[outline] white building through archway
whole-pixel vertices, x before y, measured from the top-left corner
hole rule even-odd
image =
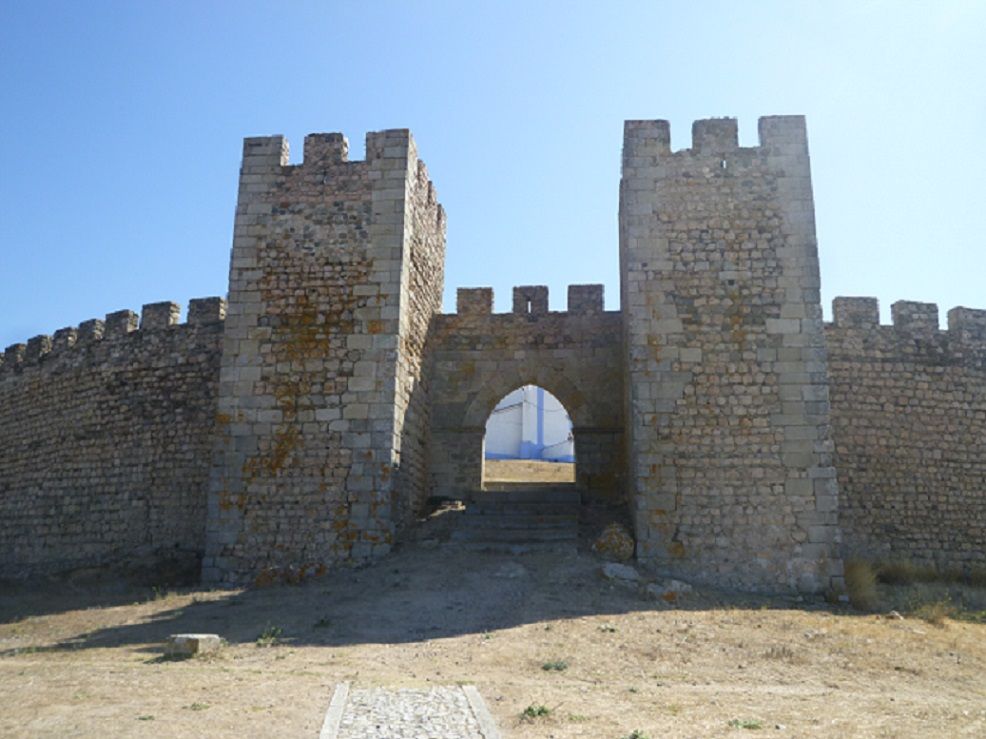
[[[486,459],[527,459],[570,463],[575,461],[572,422],[565,408],[555,396],[541,387],[534,385],[524,385],[507,394],[492,411],[486,423],[485,452]]]

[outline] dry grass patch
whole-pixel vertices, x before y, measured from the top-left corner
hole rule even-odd
[[[876,609],[879,603],[879,595],[877,589],[877,577],[876,572],[871,564],[863,560],[857,559],[850,559],[845,564],[844,574],[847,594],[853,607],[862,611],[872,611]]]
[[[510,557],[409,546],[367,569],[338,571],[304,584],[249,591],[179,590],[167,598],[147,599],[146,591],[109,599],[61,592],[0,592],[0,688],[5,696],[0,736],[46,737],[111,735],[190,737],[317,736],[336,683],[346,681],[358,687],[416,688],[475,683],[504,733],[515,739],[607,739],[775,734],[774,727],[782,724],[785,736],[986,736],[986,625],[959,620],[960,610],[941,613],[941,628],[917,619],[901,604],[903,618],[869,615],[807,599],[742,596],[697,588],[684,605],[670,606],[598,578],[599,562],[590,556],[539,555],[522,558],[526,575],[499,576]],[[167,662],[155,660],[169,632],[216,632],[230,642],[215,658]],[[959,604],[957,585],[927,584],[896,586],[877,584],[887,608],[910,597]],[[258,634],[278,645],[257,649]],[[563,662],[567,669],[541,669],[544,664]]]

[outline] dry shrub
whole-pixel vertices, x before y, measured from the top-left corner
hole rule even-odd
[[[874,568],[867,562],[857,559],[850,559],[845,563],[844,574],[846,589],[850,602],[856,609],[866,611],[874,610],[877,606],[879,600],[876,586],[877,578]]]
[[[932,582],[941,578],[940,574],[933,566],[922,565],[907,561],[899,560],[880,564],[877,570],[877,575],[880,582],[897,585],[907,585],[919,582]]]
[[[938,601],[927,603],[917,608],[912,614],[928,623],[938,627],[943,627],[946,619],[954,617],[956,610],[955,606],[948,600],[938,600]]]
[[[940,569],[930,565],[899,560],[890,562],[881,563],[877,569],[877,575],[880,582],[896,585],[907,585],[936,582],[947,583],[961,583],[976,587],[986,587],[986,567],[980,566],[971,566]]]
[[[986,566],[973,566],[968,574],[967,580],[968,584],[977,587],[986,587]]]
[[[769,646],[764,653],[765,658],[779,660],[789,662],[793,662],[797,661],[796,655],[793,649],[787,645],[779,644]]]

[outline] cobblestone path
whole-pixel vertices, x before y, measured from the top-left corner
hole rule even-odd
[[[429,689],[407,689],[389,690],[380,688],[350,689],[345,684],[336,690],[320,739],[501,739],[478,693],[471,687],[436,687]]]

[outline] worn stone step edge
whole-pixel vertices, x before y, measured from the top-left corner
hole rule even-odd
[[[553,503],[557,502],[564,503],[579,504],[581,500],[581,493],[576,490],[517,490],[515,491],[485,491],[473,494],[469,499],[473,502],[538,502]]]
[[[577,553],[577,544],[573,541],[537,542],[494,542],[450,541],[443,544],[446,548],[480,552],[501,553],[516,555],[528,553],[550,553],[573,554]]]
[[[477,528],[465,530],[459,530],[452,532],[450,539],[460,541],[477,541],[512,542],[523,543],[528,542],[535,543],[548,541],[577,540],[578,534],[577,529],[522,529],[500,528]]]
[[[570,519],[544,520],[540,518],[498,517],[491,516],[477,516],[472,518],[464,519],[460,522],[461,528],[465,530],[472,530],[486,528],[507,528],[535,530],[577,529],[577,521]]]

